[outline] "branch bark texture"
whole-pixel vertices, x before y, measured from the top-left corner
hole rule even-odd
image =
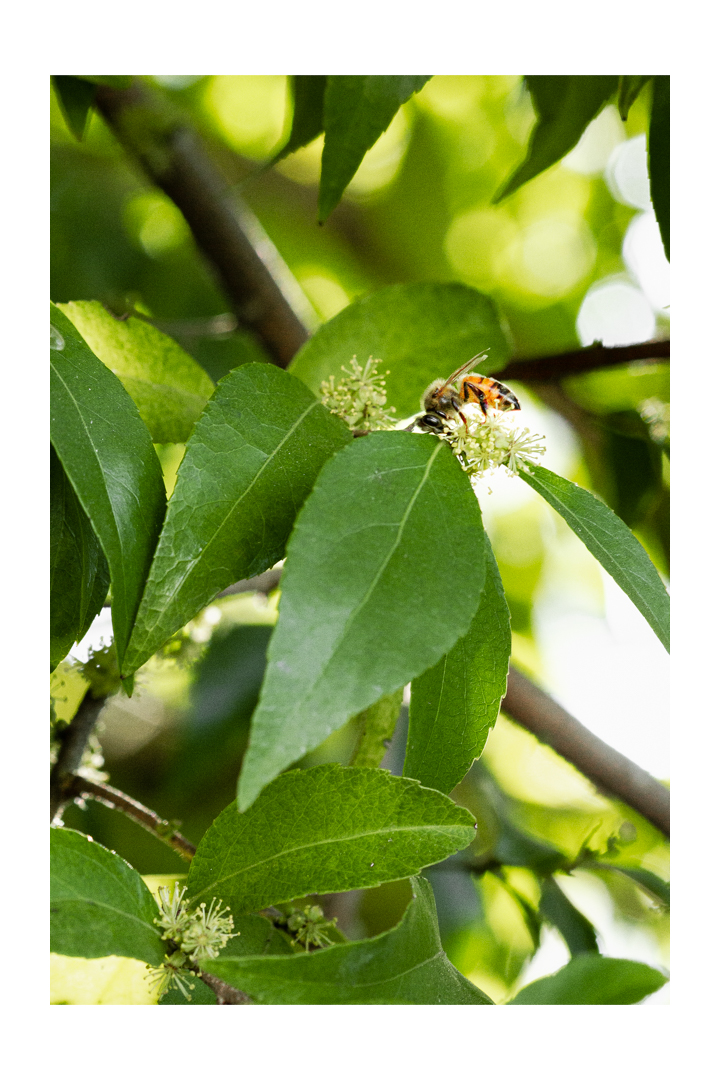
[[[76,771],[80,766],[85,748],[102,709],[106,701],[106,697],[94,698],[88,692],[82,701],[71,723],[60,735],[61,744],[57,759],[50,773],[50,821],[52,822],[72,796],[71,791]]]
[[[537,736],[540,741],[547,744],[596,784],[603,793],[616,797],[640,813],[666,836],[670,836],[670,793],[660,782],[591,732],[543,691],[512,666],[509,672],[507,693],[501,709],[515,721]]]
[[[500,372],[503,379],[531,382],[541,382],[552,381],[598,369],[619,366],[627,363],[645,360],[664,360],[670,358],[670,340],[644,342],[625,346],[605,346],[598,344],[582,349],[531,359],[512,359]]]

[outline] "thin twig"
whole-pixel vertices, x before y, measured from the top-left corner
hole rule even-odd
[[[260,592],[267,595],[278,587],[282,572],[282,567],[271,569],[250,579],[243,579],[224,589],[217,595],[216,599],[236,594],[252,592]]]
[[[92,781],[76,774],[66,789],[70,798],[82,797],[96,800],[111,808],[119,810],[141,825],[163,842],[169,845],[183,858],[190,861],[196,852],[195,846],[180,833],[173,828],[172,824],[126,794],[106,784]]]
[[[308,332],[279,283],[279,256],[266,239],[254,246],[248,235],[248,213],[208,155],[199,137],[182,119],[175,116],[145,87],[138,83],[128,90],[98,87],[95,104],[125,148],[138,160],[151,181],[169,196],[182,212],[200,249],[207,258],[225,291],[240,322],[259,337],[274,363],[285,368],[308,336]],[[286,291],[299,288],[295,282],[287,281]],[[273,266],[274,273],[266,266],[267,261]]]
[[[526,359],[515,358],[498,372],[503,380],[536,381],[551,381],[603,368],[614,367],[636,361],[667,360],[670,356],[670,340],[666,339],[622,346],[605,346],[598,344],[585,348],[536,358]]]
[[[200,979],[213,990],[217,997],[217,1004],[222,1005],[250,1005],[255,1004],[248,995],[224,982],[216,976],[209,974],[198,969],[197,974]]]
[[[60,734],[60,747],[57,759],[50,773],[50,817],[51,823],[60,813],[65,803],[72,797],[69,793],[76,771],[79,767],[89,738],[93,731],[99,715],[107,700],[105,696],[96,698],[88,691],[79,706],[75,715],[69,725]]]
[[[502,706],[504,712],[574,765],[604,793],[619,799],[638,812],[668,837],[670,833],[670,797],[668,789],[648,773],[588,730],[540,688],[511,666],[508,678],[508,690]]]

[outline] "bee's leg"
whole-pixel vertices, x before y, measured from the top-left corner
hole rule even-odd
[[[463,399],[467,401],[475,401],[480,407],[485,417],[487,417],[487,412],[486,397],[483,391],[474,384],[468,380],[463,383],[461,390]]]

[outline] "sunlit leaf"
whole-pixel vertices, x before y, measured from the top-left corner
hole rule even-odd
[[[546,877],[542,883],[539,911],[546,921],[556,927],[566,942],[572,957],[590,952],[598,953],[598,945],[595,929],[590,921],[572,904],[553,877]]]
[[[82,639],[106,598],[110,580],[107,562],[90,523],[55,452],[51,446],[50,489],[50,638],[51,670],[65,657],[74,643]]]
[[[650,871],[640,867],[632,867],[616,863],[593,862],[586,867],[591,870],[595,868],[613,871],[629,878],[642,888],[644,892],[660,902],[666,907],[670,906],[670,884]]]
[[[590,121],[596,117],[615,92],[618,84],[618,76],[589,75],[532,75],[524,78],[530,92],[537,119],[531,135],[526,157],[491,200],[497,203],[564,157],[578,142]]]
[[[645,551],[627,526],[603,502],[590,492],[540,466],[531,466],[528,472],[522,471],[518,474],[557,511],[600,563],[638,608],[665,647],[669,652],[669,596],[656,570]]]
[[[234,804],[224,810],[203,837],[189,869],[188,894],[195,902],[220,896],[236,915],[314,893],[340,892],[406,877],[468,845],[476,835],[472,815],[443,795],[384,771],[331,764],[288,772],[277,778],[242,815]]]
[[[295,75],[290,77],[293,101],[293,115],[291,132],[286,143],[275,156],[272,163],[276,163],[295,151],[309,144],[324,130],[323,111],[325,89],[327,76],[321,75]]]
[[[285,543],[297,514],[326,459],[352,438],[345,423],[330,414],[299,380],[271,364],[249,364],[233,370],[220,383],[190,438],[178,475],[129,648],[127,662],[133,669],[141,665],[174,633],[222,590],[236,581],[264,571],[284,555]]]
[[[468,631],[436,665],[413,680],[407,746],[403,774],[417,778],[424,785],[448,793],[460,782],[474,760],[480,756],[488,735],[496,720],[507,685],[507,675],[511,644],[509,613],[498,569],[489,542],[486,537],[487,575],[479,606]]]
[[[375,433],[355,441],[327,463],[297,521],[289,544],[278,620],[268,651],[268,666],[237,793],[241,810],[247,808],[265,784],[364,708],[401,686],[436,662],[468,628],[478,604],[485,577],[485,548],[480,509],[468,479],[446,445],[438,440],[396,431]],[[449,603],[445,591],[431,584],[438,581],[463,582]]]
[[[160,939],[160,931],[152,922],[158,915],[158,907],[151,893],[138,873],[120,857],[83,834],[67,828],[52,828],[50,835],[51,865],[50,903],[51,921],[51,951],[71,956],[100,957],[113,955],[131,957],[156,965],[163,963],[165,949]]]
[[[645,84],[650,80],[651,76],[645,75],[621,75],[619,78],[618,95],[618,110],[623,121],[627,120],[630,109]]]
[[[653,79],[653,97],[648,140],[648,162],[651,195],[653,206],[660,230],[666,257],[670,260],[670,77],[666,75],[655,75]]]
[[[638,1002],[659,989],[668,981],[666,976],[659,971],[642,963],[630,960],[611,958],[590,953],[586,953],[572,959],[567,965],[554,974],[538,980],[523,988],[508,1004],[525,1005],[626,1005]]]
[[[390,286],[350,305],[322,326],[299,351],[291,365],[291,371],[318,393],[322,381],[333,375],[338,379],[354,354],[363,365],[370,355],[380,359],[379,372],[390,371],[387,380],[388,404],[397,408],[398,417],[408,416],[421,409],[420,398],[430,382],[439,377],[444,377],[479,353],[489,351],[488,369],[499,370],[509,358],[509,347],[494,301],[469,286],[457,283],[415,282]]]
[[[399,925],[376,938],[337,945],[293,957],[241,958],[221,957],[203,964],[204,969],[249,994],[258,1004],[378,1004],[479,1005],[492,1004],[491,999],[459,973],[448,960],[441,946],[431,885],[422,878],[413,878],[413,897]]]
[[[165,494],[160,465],[149,434],[133,402],[115,375],[95,356],[70,320],[51,304],[51,327],[54,335],[51,356],[51,441],[107,558],[112,585],[112,617],[118,661],[122,671],[125,651],[165,512]]]
[[[83,137],[95,97],[96,87],[85,80],[74,76],[60,75],[53,75],[52,81],[61,111],[70,131],[79,141]]]
[[[319,193],[319,218],[322,223],[339,202],[345,189],[357,170],[365,154],[388,127],[400,107],[427,82],[430,76],[356,75],[329,75],[327,79],[324,98],[324,121],[325,135]]]
[[[172,339],[144,320],[134,317],[118,320],[97,301],[78,301],[58,305],[78,329],[95,354],[120,380],[135,403],[155,443],[181,443],[186,441],[214,389],[213,382],[199,364]]]

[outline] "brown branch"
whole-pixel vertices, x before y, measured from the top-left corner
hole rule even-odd
[[[231,595],[252,592],[260,592],[267,595],[278,587],[282,572],[282,567],[277,567],[249,579],[243,579],[224,589],[217,595],[216,599]]]
[[[196,852],[195,846],[177,831],[173,827],[170,823],[145,806],[124,793],[106,784],[91,781],[79,775],[75,775],[66,787],[68,798],[82,797],[96,800],[111,808],[119,810],[141,825],[163,842],[169,845],[183,858],[190,861]]]
[[[517,380],[526,382],[539,381],[551,381],[603,368],[614,367],[640,360],[664,360],[670,358],[670,340],[666,339],[623,346],[605,346],[598,344],[577,350],[530,359],[515,358],[498,371],[503,380]]]
[[[670,833],[670,792],[655,778],[593,734],[542,690],[511,666],[509,673],[507,694],[501,709],[516,722],[530,731],[541,741],[549,745],[587,777],[604,793],[619,799],[638,812],[668,837]]]
[[[95,104],[124,147],[139,161],[150,180],[171,198],[184,215],[199,248],[206,257],[230,300],[238,320],[257,335],[277,365],[284,368],[307,338],[308,332],[279,284],[281,259],[266,239],[255,247],[248,236],[247,212],[208,155],[198,136],[181,117],[175,117],[161,99],[137,82],[127,91],[98,86]]]
[[[222,1005],[249,1005],[254,1003],[250,997],[243,992],[231,986],[215,976],[197,969],[196,975],[214,991],[217,997],[217,1004]]]
[[[60,748],[57,759],[50,773],[50,818],[51,822],[60,814],[64,805],[72,797],[69,792],[74,780],[74,775],[81,764],[83,753],[97,721],[99,715],[106,701],[106,697],[94,698],[88,691],[80,704],[74,717],[68,726],[60,734]]]

